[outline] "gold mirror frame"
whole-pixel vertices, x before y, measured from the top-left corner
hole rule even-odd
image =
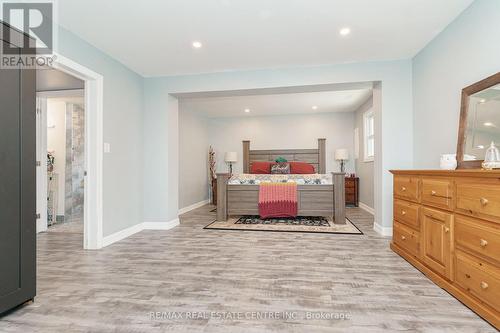
[[[457,148],[457,169],[480,169],[483,160],[465,161],[463,160],[465,147],[466,133],[467,120],[469,105],[469,100],[470,96],[500,83],[500,72],[499,72],[491,76],[467,87],[462,90],[460,117]]]

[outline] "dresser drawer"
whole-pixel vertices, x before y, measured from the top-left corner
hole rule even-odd
[[[345,190],[346,194],[354,194],[355,192],[355,188],[351,187],[350,188],[346,188]]]
[[[418,177],[406,176],[395,176],[394,181],[394,187],[393,191],[395,196],[404,199],[416,202],[420,201],[419,200],[419,187],[420,181]]]
[[[456,216],[455,221],[455,240],[456,244],[496,261],[500,263],[500,229],[492,228],[485,225],[485,222],[474,220],[476,219]]]
[[[407,227],[402,224],[395,221],[393,228],[393,242],[407,251],[411,254],[418,257],[420,253],[420,236],[419,232]]]
[[[500,269],[487,263],[483,262],[479,259],[475,257],[467,255],[457,250],[456,257],[456,261],[455,282],[461,287],[469,292],[474,296],[495,309],[500,309]]]
[[[348,179],[350,178],[346,178],[345,181],[345,187],[348,188],[354,188],[355,186],[355,181],[353,180]]]
[[[394,212],[393,210],[394,217],[398,222],[403,223],[417,230],[420,230],[420,224],[419,215],[420,205],[400,200],[395,200],[394,203]]]
[[[500,222],[500,180],[494,178],[492,179],[486,179],[458,180],[456,183],[456,211],[460,212],[464,214],[478,217],[497,222]]]
[[[422,189],[421,200],[423,204],[440,208],[447,210],[453,210],[453,181],[449,179],[439,178],[422,178]]]

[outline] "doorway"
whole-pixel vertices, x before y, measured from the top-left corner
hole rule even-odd
[[[39,188],[38,205],[38,211],[42,212],[38,224],[37,229],[52,232],[69,232],[83,234],[84,228],[85,180],[85,114],[84,89],[72,89],[53,91],[45,91],[48,83],[52,77],[64,78],[64,74],[54,70],[45,70],[37,78],[37,103],[40,107],[40,111],[37,115],[38,120],[37,137],[37,159],[40,163],[38,176],[42,178],[45,186]],[[59,80],[59,84],[67,86],[74,79],[68,76],[65,80]],[[70,87],[84,86],[83,81],[76,80],[77,84]],[[45,192],[45,197],[41,194]]]
[[[381,82],[370,82],[334,83],[330,84],[203,92],[172,93],[169,97],[177,99],[170,107],[176,112],[169,112],[169,118],[177,112],[178,146],[176,158],[180,166],[168,176],[178,182],[179,211],[183,213],[205,202],[185,202],[183,198],[194,198],[193,188],[197,189],[199,201],[207,191],[206,199],[210,196],[214,189],[208,189],[211,179],[207,180],[207,168],[191,172],[188,180],[184,169],[193,168],[188,162],[187,154],[193,154],[193,143],[196,150],[200,148],[198,143],[208,142],[213,146],[218,156],[224,156],[226,152],[235,152],[242,157],[241,141],[251,139],[259,145],[258,149],[267,149],[270,142],[280,148],[306,147],[318,137],[327,138],[328,152],[327,171],[339,171],[340,163],[335,158],[335,151],[347,149],[346,171],[350,176],[346,181],[346,203],[350,206],[360,207],[367,213],[373,215],[381,215],[382,186],[377,176],[381,171],[381,143],[380,136],[382,104],[381,99]],[[310,130],[306,134],[287,138],[283,135],[279,138],[267,138],[267,133],[272,133],[276,122],[289,130],[297,124],[301,127],[292,132],[302,132],[306,123]],[[341,124],[339,119],[328,121],[316,121],[321,116],[329,113],[336,116],[345,113],[352,114],[352,123],[345,124],[337,129],[323,129],[323,126]],[[216,166],[219,172],[227,172],[227,166],[223,158],[219,158]],[[322,99],[321,95],[330,93],[345,93],[345,98],[335,100],[332,95]],[[385,236],[393,231],[380,228],[374,221],[374,229]],[[334,108],[330,103],[341,105],[345,109],[340,112],[333,112]],[[196,143],[188,142],[194,139],[181,133],[196,133]],[[185,190],[187,181],[199,186],[189,186],[191,193]],[[241,163],[236,163],[236,172],[242,172]],[[202,122],[208,122],[208,131],[203,130]],[[284,112],[282,120],[277,121],[280,112]],[[274,101],[284,97],[284,101],[279,101],[273,106]],[[304,119],[298,120],[300,114],[307,115]],[[356,95],[361,92],[362,99]],[[179,177],[174,177],[176,170]],[[203,135],[210,138],[202,139]],[[193,179],[193,174],[199,177]]]
[[[37,207],[37,232],[46,231],[48,227],[48,208],[47,195],[48,191],[47,166],[47,157],[46,153],[47,145],[47,98],[61,98],[66,96],[60,96],[76,90],[80,90],[80,103],[71,103],[68,109],[78,109],[78,104],[84,106],[85,116],[83,120],[80,139],[82,144],[75,162],[80,166],[78,176],[82,177],[76,200],[80,205],[71,205],[71,212],[66,214],[66,202],[73,202],[74,196],[64,200],[64,220],[67,216],[79,216],[83,223],[78,227],[83,228],[83,248],[88,249],[97,249],[102,248],[102,240],[103,236],[102,219],[103,139],[103,77],[99,74],[58,54],[51,70],[56,70],[59,75],[72,77],[83,84],[83,89],[62,88],[57,86],[61,83],[58,79],[50,81],[49,87],[42,92],[37,100],[37,141],[45,149],[37,149]],[[58,216],[56,211],[54,217],[56,224]]]

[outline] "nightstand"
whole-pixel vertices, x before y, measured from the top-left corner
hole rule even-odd
[[[346,205],[358,207],[359,205],[359,178],[357,177],[346,177],[345,180],[345,201]]]

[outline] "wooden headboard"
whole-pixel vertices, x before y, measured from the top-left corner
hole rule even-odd
[[[320,138],[318,141],[318,149],[290,149],[268,150],[250,150],[250,141],[243,141],[243,173],[249,173],[251,164],[254,161],[273,161],[280,156],[290,161],[299,161],[311,164],[315,167],[316,172],[322,174],[326,173],[326,162],[325,149],[326,139]]]

